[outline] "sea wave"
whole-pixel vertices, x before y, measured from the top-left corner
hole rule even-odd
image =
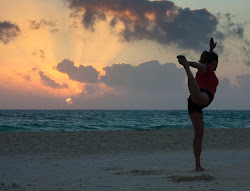
[[[96,131],[119,130],[141,130],[162,129],[166,129],[170,128],[174,129],[187,128],[193,128],[188,114],[186,110],[172,111],[162,111],[130,110],[131,111],[123,110],[110,110],[106,111],[98,110],[90,110],[92,111],[84,110],[0,110],[0,131]],[[204,110],[204,122],[205,128],[250,128],[250,111],[214,111]]]

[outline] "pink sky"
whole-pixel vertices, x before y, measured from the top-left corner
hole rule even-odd
[[[183,54],[190,60],[197,61],[201,52],[208,47],[209,39],[212,35],[217,37],[218,44],[219,64],[217,75],[220,81],[216,98],[210,109],[250,109],[249,99],[250,65],[250,57],[249,28],[245,21],[240,19],[243,15],[234,16],[232,9],[227,10],[217,7],[216,11],[209,8],[213,6],[204,1],[203,8],[201,2],[190,4],[183,1],[165,2],[161,1],[155,2],[145,1],[122,4],[127,1],[116,1],[112,4],[106,4],[102,1],[95,3],[88,1],[62,0],[52,1],[26,0],[21,2],[17,0],[1,1],[0,12],[0,59],[0,109],[186,109],[186,99],[188,95],[185,74],[182,68],[177,64],[176,55]],[[244,10],[243,3],[240,8]],[[246,14],[243,10],[241,14]]]

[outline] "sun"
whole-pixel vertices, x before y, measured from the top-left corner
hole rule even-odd
[[[73,104],[73,103],[71,98],[67,98],[66,101],[67,104]]]

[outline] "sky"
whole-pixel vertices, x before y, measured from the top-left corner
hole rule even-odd
[[[161,1],[136,0],[0,0],[0,109],[143,109],[158,110],[186,109],[188,96],[187,79],[183,68],[178,64],[176,56],[183,53],[189,61],[198,61],[201,53],[209,48],[209,40],[212,36],[218,42],[215,51],[219,56],[219,65],[216,72],[219,82],[215,98],[209,109],[250,109],[250,30],[249,13],[250,1],[246,0],[183,0]],[[192,69],[194,76],[197,70]]]

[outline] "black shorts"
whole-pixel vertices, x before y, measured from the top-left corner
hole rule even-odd
[[[198,112],[203,114],[202,109],[206,107],[212,102],[213,98],[213,96],[210,91],[206,90],[201,88],[200,91],[203,92],[207,93],[207,94],[209,98],[209,103],[206,105],[205,106],[201,106],[195,103],[191,100],[191,95],[189,96],[188,101],[188,111],[190,115],[193,112]]]

